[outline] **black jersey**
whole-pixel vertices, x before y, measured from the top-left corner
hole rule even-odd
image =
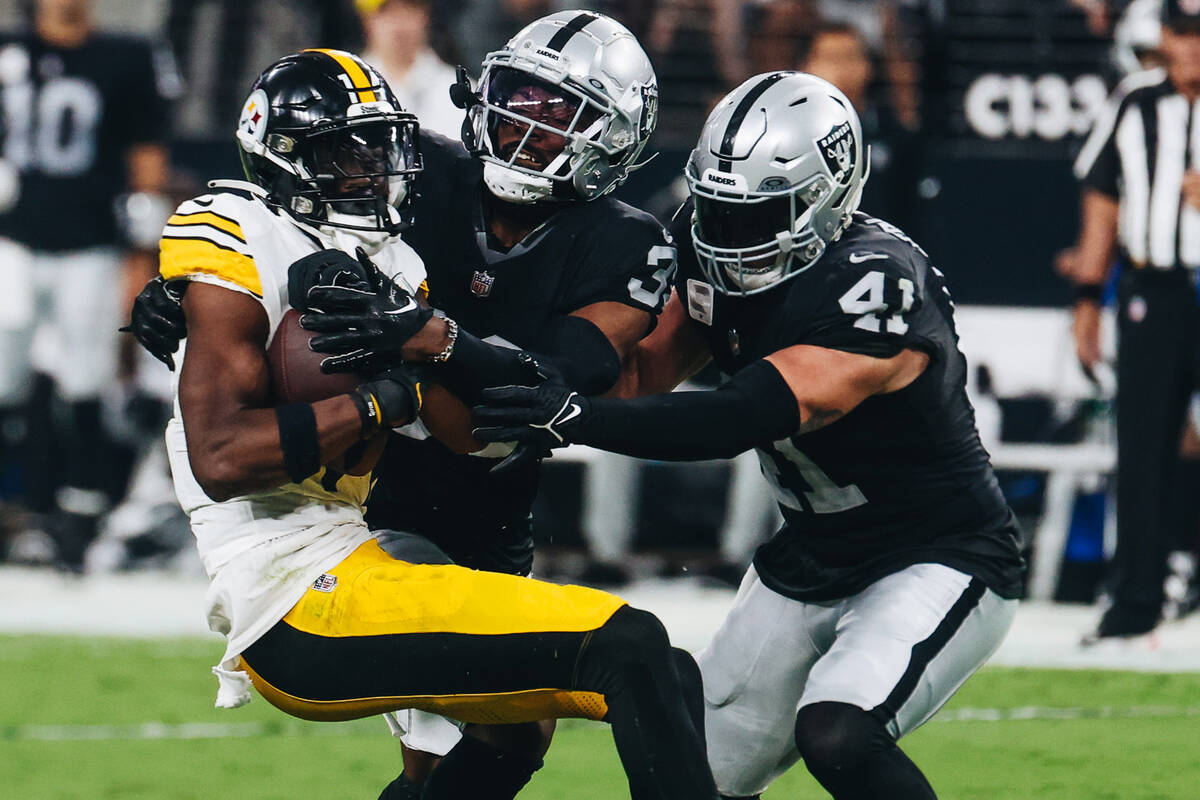
[[[0,234],[37,250],[65,251],[115,243],[117,235],[113,200],[126,186],[126,151],[132,144],[167,141],[168,100],[176,88],[177,78],[169,55],[134,37],[94,33],[76,48],[61,48],[46,43],[32,33],[0,34],[0,156],[20,172],[20,193],[16,206],[0,216]]]
[[[681,248],[677,287],[694,327],[704,336],[720,369],[728,375],[780,349],[803,344],[886,358],[912,347],[927,352],[931,360],[919,379],[898,392],[870,397],[845,416],[820,430],[779,440],[757,454],[786,521],[781,531],[758,550],[754,563],[764,583],[778,592],[801,600],[830,599],[855,593],[876,579],[918,562],[942,563],[978,577],[1005,598],[1018,595],[1022,566],[1014,517],[1001,493],[977,433],[965,386],[966,365],[953,323],[953,305],[942,274],[930,264],[927,255],[898,228],[859,213],[850,226],[814,266],[770,290],[740,299],[716,292],[703,276],[692,248]],[[676,235],[685,235],[689,214],[680,214]]]
[[[541,337],[549,322],[595,302],[619,302],[658,315],[669,292],[677,255],[665,230],[653,217],[612,198],[566,204],[513,248],[505,250],[489,237],[484,224],[482,166],[455,141],[422,132],[422,153],[425,164],[414,207],[415,225],[404,237],[427,264],[430,303],[481,339],[492,337],[535,353],[544,348]],[[529,530],[529,514],[536,491],[537,467],[499,479],[488,473],[496,459],[455,454],[435,440],[393,436],[381,461],[381,487],[368,505],[372,526],[414,531],[432,537],[454,556],[490,545],[499,533]]]

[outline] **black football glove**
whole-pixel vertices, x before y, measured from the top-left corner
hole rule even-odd
[[[173,355],[178,350],[179,342],[187,336],[186,319],[180,304],[187,286],[187,281],[169,282],[159,275],[149,281],[137,296],[132,307],[130,323],[118,330],[132,333],[140,345],[172,371],[176,368]]]
[[[311,350],[333,354],[321,362],[321,370],[326,373],[343,372],[369,373],[382,372],[402,364],[401,350],[405,342],[424,327],[433,314],[432,309],[421,306],[412,295],[379,270],[360,248],[358,252],[359,260],[368,274],[372,289],[359,285],[316,285],[308,289],[306,303],[311,312],[302,316],[300,322],[303,328],[321,334],[310,339]]]
[[[313,287],[321,285],[334,285],[358,288],[371,293],[378,287],[374,282],[374,275],[379,272],[359,248],[360,261],[340,250],[328,249],[309,254],[295,261],[288,269],[288,300],[291,307],[301,311],[309,309],[308,293]]]
[[[412,421],[421,409],[420,372],[419,367],[403,365],[380,374],[355,389],[353,395],[362,420],[362,438],[367,439],[380,431],[404,425]]]
[[[591,414],[590,401],[568,387],[559,371],[539,362],[531,354],[523,353],[519,356],[530,379],[530,385],[493,387],[482,390],[482,403],[471,410],[474,423],[473,437],[482,442],[518,442],[515,451],[491,470],[495,473],[507,472],[530,460],[548,456],[553,448],[563,447],[572,443],[574,433],[580,430]]]

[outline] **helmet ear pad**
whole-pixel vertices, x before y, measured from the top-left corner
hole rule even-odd
[[[607,154],[596,148],[588,148],[582,156],[579,166],[572,180],[572,187],[579,199],[590,200],[605,193],[612,184],[611,182],[598,183],[597,179],[610,173],[611,160]]]

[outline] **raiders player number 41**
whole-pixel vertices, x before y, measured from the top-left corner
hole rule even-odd
[[[641,343],[622,379],[626,399],[581,397],[548,368],[531,361],[544,379],[536,387],[491,389],[475,413],[481,441],[519,440],[540,447],[579,442],[640,457],[683,460],[729,457],[754,447],[786,520],[781,530],[759,549],[727,619],[699,659],[704,677],[709,758],[722,795],[754,797],[799,758],[835,798],[933,798],[933,789],[894,741],[926,721],[997,647],[1012,621],[1022,570],[1016,527],[976,432],[946,282],[921,248],[893,225],[856,212],[867,170],[859,120],[849,101],[833,86],[812,76],[782,71],[754,77],[726,97],[710,115],[686,170],[692,201],[676,218],[677,238],[694,246],[681,248],[676,288],[655,332]],[[717,390],[663,394],[710,359],[730,378]]]

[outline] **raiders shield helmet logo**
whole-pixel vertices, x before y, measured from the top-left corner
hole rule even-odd
[[[843,185],[848,182],[858,157],[856,145],[851,124],[844,122],[816,141],[817,147],[836,183]]]

